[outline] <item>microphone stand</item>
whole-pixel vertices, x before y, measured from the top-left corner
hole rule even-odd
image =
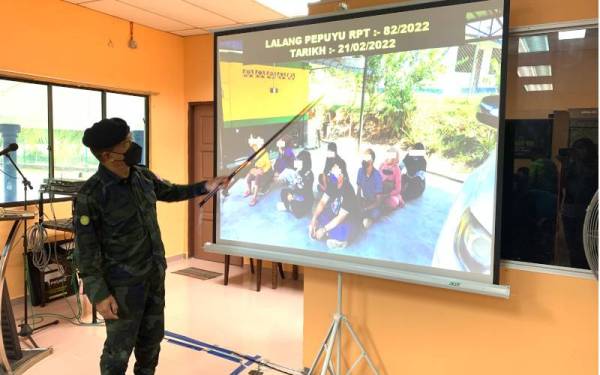
[[[32,337],[33,331],[58,323],[58,320],[33,328],[28,323],[28,271],[28,259],[27,254],[28,250],[27,235],[27,221],[25,218],[24,223],[24,235],[23,239],[24,251],[23,256],[24,254],[24,323],[20,324],[19,336],[27,338],[31,341],[36,348],[40,348],[39,347]],[[24,191],[24,210],[27,211],[27,190],[29,189],[33,190],[33,187],[31,183],[25,176],[11,157],[9,153],[6,153],[5,155],[21,177]]]

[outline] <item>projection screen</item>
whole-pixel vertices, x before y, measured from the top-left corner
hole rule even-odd
[[[503,91],[505,68],[507,11],[504,0],[436,2],[383,8],[218,31],[215,35],[215,174],[228,175],[313,100],[322,98],[313,108],[294,122],[236,177],[227,191],[219,193],[215,200],[215,244],[206,244],[206,251],[265,259],[492,295],[508,297],[509,287],[498,285],[501,161],[503,145]]]

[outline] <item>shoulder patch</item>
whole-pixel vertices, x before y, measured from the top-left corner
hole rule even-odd
[[[81,224],[81,225],[85,226],[89,225],[90,221],[90,220],[89,216],[85,215],[82,215],[79,220]]]

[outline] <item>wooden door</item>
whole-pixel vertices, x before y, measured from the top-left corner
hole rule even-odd
[[[190,182],[212,179],[214,175],[214,128],[213,105],[211,101],[201,103],[191,103],[189,109],[189,158],[190,164],[189,168]],[[189,212],[189,256],[216,262],[224,262],[224,255],[214,254],[204,251],[204,243],[209,242],[214,242],[213,232],[214,224],[213,210],[214,198],[203,207],[199,209],[198,204],[202,198],[197,198],[190,201]],[[241,265],[241,258],[232,256],[231,263],[235,265]]]

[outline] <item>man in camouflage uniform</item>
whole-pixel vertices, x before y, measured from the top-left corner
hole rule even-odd
[[[202,182],[190,185],[175,185],[159,178],[146,168],[138,165],[141,159],[142,148],[132,141],[129,127],[123,119],[114,118],[100,121],[84,132],[83,142],[100,161],[99,169],[83,186],[78,194],[75,207],[76,257],[85,293],[96,306],[99,313],[105,318],[107,335],[100,362],[101,374],[124,375],[130,355],[134,347],[136,360],[134,371],[136,375],[154,374],[164,333],[165,278],[166,260],[157,219],[156,201],[181,201],[201,195],[227,184],[227,178],[219,177],[209,182]]]

